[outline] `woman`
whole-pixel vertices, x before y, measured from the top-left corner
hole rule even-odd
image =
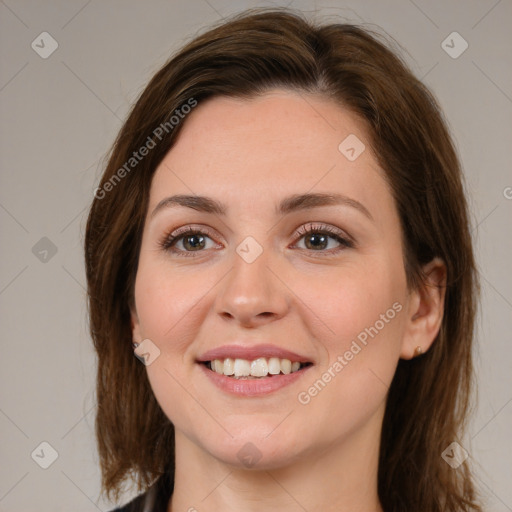
[[[468,413],[472,376],[471,352],[477,285],[460,165],[435,99],[375,34],[349,24],[315,26],[286,9],[243,13],[191,41],[156,74],[139,98],[118,136],[89,214],[85,243],[91,332],[98,355],[96,427],[104,493],[118,499],[124,481],[131,476],[143,493],[121,510],[188,511],[201,510],[480,511],[462,437]]]

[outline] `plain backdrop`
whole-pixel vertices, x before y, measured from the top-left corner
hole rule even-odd
[[[512,122],[512,3],[508,0],[454,1],[438,0],[257,2],[217,0],[141,1],[62,0],[56,1],[4,0],[0,2],[0,169],[0,220],[2,252],[0,263],[1,355],[0,360],[0,512],[106,511],[113,506],[98,499],[100,475],[94,436],[95,400],[95,358],[87,329],[82,243],[87,212],[104,165],[104,159],[129,109],[150,77],[174,51],[210,24],[248,7],[289,5],[325,21],[349,21],[386,32],[397,41],[414,72],[435,92],[451,127],[465,170],[482,289],[482,304],[479,316],[475,360],[479,390],[465,445],[478,473],[478,485],[488,501],[486,510],[496,512],[512,511],[512,444],[510,440],[512,422],[511,249],[512,176],[511,172]]]

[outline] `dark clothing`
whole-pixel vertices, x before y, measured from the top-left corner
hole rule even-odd
[[[159,477],[157,481],[144,493],[136,497],[126,505],[114,509],[109,512],[166,512],[173,490],[174,474],[168,471]]]

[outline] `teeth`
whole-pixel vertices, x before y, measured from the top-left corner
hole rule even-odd
[[[223,360],[216,359],[210,362],[210,366],[211,370],[219,374],[236,378],[250,378],[267,377],[268,375],[289,374],[300,370],[301,366],[301,362],[293,362],[288,359],[283,359],[272,357],[268,359],[264,358],[259,358],[252,361],[240,359],[227,358]]]
[[[265,358],[260,358],[253,361],[252,362],[250,366],[251,371],[250,374],[251,376],[260,377],[264,377],[268,375],[268,364]]]
[[[292,364],[290,360],[286,359],[282,359],[281,362],[281,371],[283,374],[287,374],[291,373],[291,368]]]
[[[220,360],[216,360],[212,361],[212,369],[216,372],[222,374],[224,371],[224,362]]]
[[[269,359],[268,366],[268,372],[273,375],[277,375],[281,372],[281,368],[280,359],[278,358],[273,357]]]
[[[234,376],[237,377],[249,376],[251,373],[251,364],[249,361],[242,359],[235,359],[234,364]]]
[[[216,360],[212,363],[215,363],[215,367],[214,369],[212,365],[212,369],[218,373],[221,373],[218,369],[221,364],[223,367],[223,371],[222,373],[227,376],[230,376],[234,374],[234,360],[230,358],[226,358],[223,362],[219,360]]]

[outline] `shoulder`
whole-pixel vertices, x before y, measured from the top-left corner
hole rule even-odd
[[[149,502],[151,489],[146,492],[138,496],[133,499],[128,503],[123,506],[114,509],[109,512],[146,512],[148,509]],[[150,507],[148,512],[153,512]]]
[[[109,512],[166,512],[167,510],[168,503],[172,495],[173,487],[173,479],[169,473],[164,473],[145,493],[141,494],[133,499],[125,505],[112,510]]]

